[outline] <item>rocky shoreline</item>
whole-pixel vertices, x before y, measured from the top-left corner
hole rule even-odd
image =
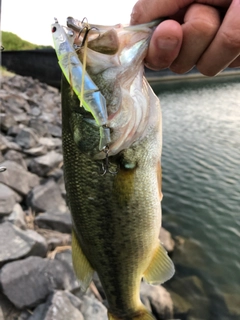
[[[105,297],[99,281],[96,275],[93,283],[84,296],[79,289],[79,284],[73,271],[71,257],[71,217],[65,201],[66,197],[63,176],[63,159],[62,155],[60,94],[58,90],[31,78],[16,75],[2,77],[0,93],[1,108],[0,117],[0,166],[8,169],[0,174],[0,320],[63,320],[68,319],[75,320],[107,320],[107,310],[105,306]],[[143,283],[141,290],[141,298],[144,303],[153,313],[157,319],[185,319],[189,320],[206,319],[201,307],[195,314],[196,306],[191,298],[186,300],[180,295],[186,281],[193,292],[199,289],[204,299],[203,304],[208,310],[209,304],[200,280],[195,275],[170,282],[167,292],[166,286],[150,286]],[[175,259],[180,266],[185,257],[187,266],[191,268],[191,262],[187,261],[185,250],[198,250],[196,244],[178,238],[175,250],[175,243],[168,231],[161,229],[161,240],[170,254],[174,251]]]

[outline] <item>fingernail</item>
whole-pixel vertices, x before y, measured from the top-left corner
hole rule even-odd
[[[157,44],[158,48],[161,49],[167,50],[171,50],[177,47],[178,43],[178,39],[158,39]]]
[[[161,70],[166,69],[166,66],[162,67],[161,66],[157,66],[157,67],[150,64],[146,62],[145,61],[145,65],[148,69],[152,70],[157,71]]]

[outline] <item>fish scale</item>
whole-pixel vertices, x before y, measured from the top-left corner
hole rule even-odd
[[[173,264],[158,239],[161,223],[161,170],[160,166],[161,146],[161,113],[158,100],[150,89],[146,90],[146,81],[141,82],[144,87],[143,93],[150,96],[146,101],[152,102],[148,119],[149,123],[143,136],[138,137],[130,146],[109,157],[109,160],[117,166],[118,170],[116,174],[100,175],[100,168],[103,160],[98,160],[99,131],[97,125],[88,120],[92,117],[87,115],[83,108],[79,108],[79,101],[76,95],[72,93],[68,82],[63,77],[62,86],[62,129],[64,168],[64,176],[68,203],[73,221],[73,262],[76,273],[80,280],[82,289],[86,290],[92,279],[93,272],[97,271],[108,301],[108,315],[110,320],[145,320],[154,318],[140,302],[140,284],[143,277],[148,282],[153,284],[164,282],[172,276],[174,271]],[[101,94],[109,95],[107,81]],[[95,73],[94,80],[99,87],[98,77]],[[114,98],[122,92],[118,88]],[[119,74],[118,84],[121,88],[121,78]],[[124,103],[124,97],[120,96],[119,99]],[[112,93],[112,84],[108,87]],[[99,81],[103,81],[100,73]],[[140,93],[142,88],[138,88]],[[124,82],[126,77],[125,71]]]

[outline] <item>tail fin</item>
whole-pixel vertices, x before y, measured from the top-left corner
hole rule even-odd
[[[115,316],[108,312],[108,319],[111,320],[156,320],[156,319],[143,305],[142,310],[141,310],[133,315],[122,316],[122,317]]]

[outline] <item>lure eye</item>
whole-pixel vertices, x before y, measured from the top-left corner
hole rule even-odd
[[[57,29],[55,26],[52,28],[52,33],[54,33]]]

